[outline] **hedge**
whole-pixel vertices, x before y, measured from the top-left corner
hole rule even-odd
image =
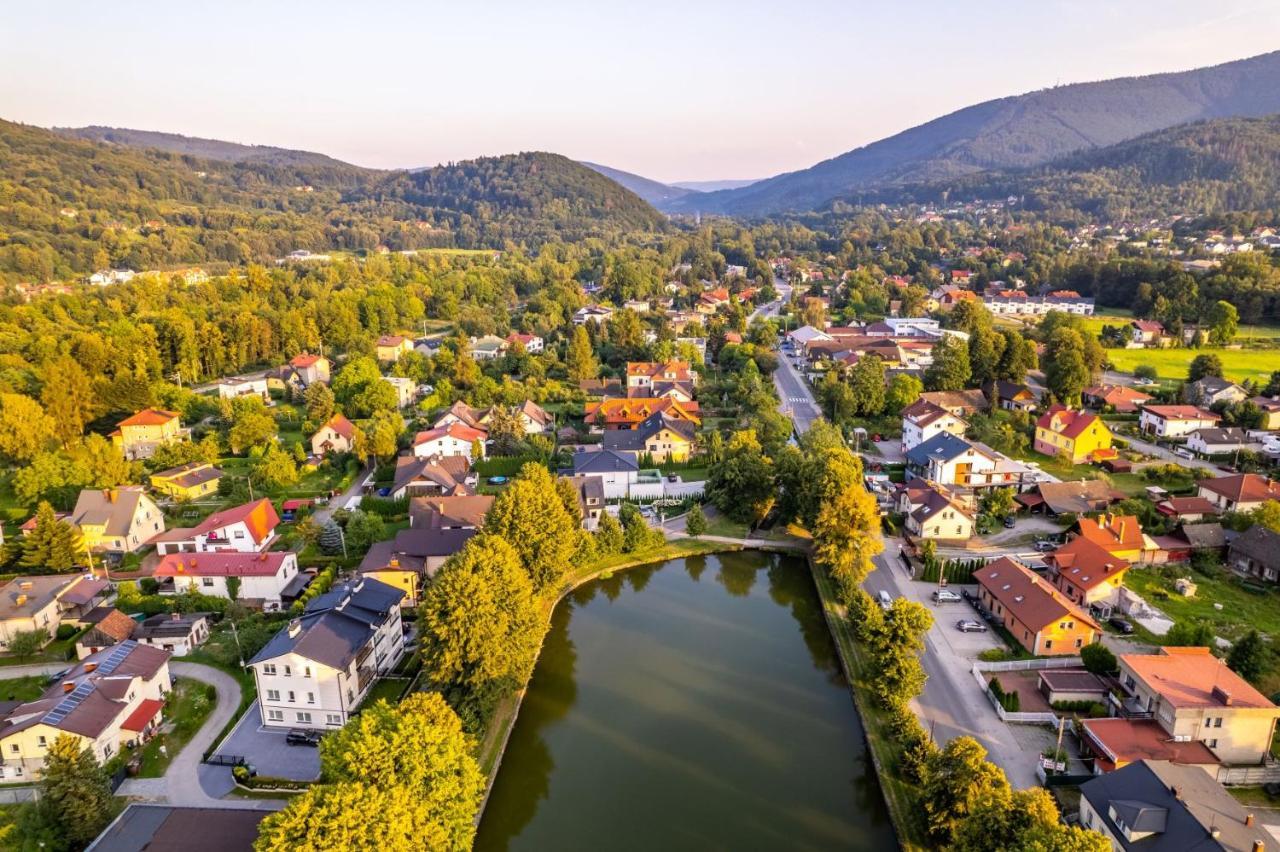
[[[997,677],[993,677],[988,685],[988,689],[997,701],[1006,712],[1019,712],[1020,706],[1020,699],[1019,695],[1016,691],[1011,693],[1005,691]]]
[[[498,476],[512,477],[519,473],[520,469],[527,463],[545,464],[545,460],[541,456],[531,455],[521,456],[502,456],[483,459],[476,463],[473,468],[478,475],[483,477]]]

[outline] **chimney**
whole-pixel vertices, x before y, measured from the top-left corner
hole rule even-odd
[[[63,684],[63,688],[64,694],[72,692],[75,688],[76,685],[74,681],[65,681]]]
[[[292,638],[296,637],[301,631],[301,619],[291,619],[288,625],[288,636]]]
[[[26,594],[19,594],[16,598],[15,602],[16,606],[20,607],[26,604],[28,597]]]
[[[106,489],[104,492],[104,496],[109,503],[115,503],[117,499],[117,491],[114,489]]]
[[[87,662],[84,666],[84,673],[90,673],[96,670],[98,666],[98,662]]]
[[[1265,844],[1264,841],[1259,839],[1254,841],[1252,847],[1252,852],[1264,852],[1265,848]]]

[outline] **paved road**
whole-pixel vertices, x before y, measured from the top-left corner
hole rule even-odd
[[[23,677],[49,675],[65,670],[74,664],[70,661],[65,662],[4,666],[0,667],[0,679],[15,679]]]
[[[1146,454],[1154,456],[1164,461],[1175,463],[1184,467],[1200,468],[1211,471],[1220,476],[1225,474],[1212,462],[1196,458],[1189,459],[1176,455],[1172,450],[1157,445],[1148,441],[1127,435],[1121,435],[1121,439],[1129,443],[1131,447]]]
[[[360,470],[354,478],[350,486],[340,494],[330,499],[326,505],[316,509],[312,516],[313,521],[318,525],[322,525],[327,522],[335,511],[340,508],[346,507],[351,499],[362,495],[364,482],[372,472],[372,467],[366,466]]]

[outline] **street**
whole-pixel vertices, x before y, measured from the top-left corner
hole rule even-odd
[[[773,376],[780,400],[782,412],[793,419],[798,434],[805,433],[822,414],[814,399],[811,389],[787,355],[777,351],[779,365]],[[750,318],[778,316],[779,306],[789,300],[792,287],[775,279],[775,288],[779,293],[778,301],[759,306]]]

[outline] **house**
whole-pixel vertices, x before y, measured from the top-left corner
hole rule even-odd
[[[692,388],[697,382],[697,374],[691,368],[688,362],[676,359],[671,359],[664,362],[628,362],[626,366],[626,385],[629,396],[648,396],[644,391],[655,390],[662,385],[678,385]]]
[[[1097,519],[1082,517],[1077,520],[1078,537],[1089,540],[1114,556],[1132,562],[1142,561],[1145,553],[1156,550],[1154,544],[1143,532],[1138,517],[1129,515],[1104,514]]]
[[[1015,411],[1033,411],[1038,403],[1036,396],[1027,385],[1000,380],[986,382],[983,386],[983,391],[993,408]]]
[[[202,852],[252,852],[259,830],[259,824],[271,812],[242,806],[209,808],[133,802],[128,805],[87,848],[86,852]],[[215,824],[216,831],[208,831]]]
[[[1117,717],[1081,719],[1080,724],[1080,748],[1083,759],[1092,762],[1094,775],[1104,776],[1128,765],[1143,760],[1167,760],[1186,766],[1212,779],[1220,771],[1221,762],[1203,742],[1190,739],[1174,739],[1149,712],[1131,710]],[[1115,711],[1119,703],[1117,699],[1108,697],[1108,704]]]
[[[584,424],[606,430],[613,429],[633,429],[656,412],[665,412],[675,419],[685,420],[697,427],[701,426],[700,408],[698,402],[683,402],[667,397],[660,398],[638,397],[634,398],[612,398],[586,404],[584,408]]]
[[[998,618],[1014,639],[1029,652],[1038,656],[1063,655],[1078,655],[1081,648],[1101,639],[1101,628],[1087,613],[1065,595],[1022,564],[1007,556],[988,563],[974,572],[983,604]]]
[[[1155,509],[1161,514],[1167,517],[1184,522],[1194,522],[1201,521],[1207,516],[1219,514],[1219,510],[1212,502],[1201,496],[1171,497],[1157,503]]]
[[[495,335],[485,335],[478,338],[474,337],[470,338],[468,348],[471,355],[476,361],[486,361],[495,360],[503,356],[509,347],[507,340]]]
[[[1273,583],[1280,579],[1280,534],[1260,525],[1254,525],[1233,540],[1228,546],[1227,566],[1241,574]]]
[[[412,404],[417,394],[417,384],[413,379],[395,376],[383,376],[382,380],[390,385],[396,391],[397,404],[398,408],[404,408]]]
[[[275,539],[275,531],[281,521],[270,500],[262,498],[252,502],[214,513],[194,528],[175,528],[154,539],[159,555],[185,552],[196,553],[233,551],[243,553],[267,551]]]
[[[927,400],[918,399],[902,411],[902,433],[901,448],[904,453],[942,433],[948,433],[962,438],[969,424],[961,417]]]
[[[128,640],[82,659],[58,678],[38,699],[9,707],[0,719],[0,752],[4,759],[0,766],[0,782],[35,781],[42,771],[48,747],[61,735],[72,736],[100,763],[106,763],[129,744],[149,739],[161,722],[165,696],[171,691],[167,652]]]
[[[447,411],[432,423],[433,428],[441,428],[455,423],[459,423],[478,430],[485,431],[484,423],[489,413],[489,409],[474,408],[459,400],[454,403]]]
[[[175,657],[185,656],[204,642],[209,637],[211,613],[200,612],[186,613],[158,613],[137,624],[133,634],[133,639],[141,644],[157,647],[166,650]]]
[[[77,659],[83,659],[102,650],[119,644],[131,638],[138,622],[113,606],[98,606],[85,615],[81,622],[90,626],[77,638],[75,644]]]
[[[540,406],[528,399],[515,408],[515,414],[521,423],[526,434],[542,434],[554,430],[554,417]]]
[[[629,452],[648,456],[658,463],[685,462],[691,457],[696,439],[696,427],[690,422],[670,416],[665,412],[656,412],[632,429],[610,430],[604,433],[601,449],[619,452]]]
[[[1259,445],[1253,443],[1241,427],[1214,427],[1197,429],[1188,436],[1186,448],[1195,453],[1206,456],[1231,454],[1241,450],[1260,449]]]
[[[1186,400],[1191,403],[1206,408],[1210,408],[1219,403],[1225,403],[1232,404],[1244,401],[1249,398],[1248,392],[1239,385],[1217,376],[1205,376],[1184,386],[1184,393]]]
[[[479,458],[485,458],[485,443],[488,433],[457,422],[448,425],[418,432],[413,441],[412,452],[414,456],[425,457],[464,456],[470,465],[479,459],[473,458],[473,445],[479,454]]]
[[[950,492],[931,483],[926,483],[924,488],[912,494],[907,490],[902,491],[902,499],[909,501],[909,509],[906,513],[905,526],[907,533],[919,539],[943,542],[954,541],[966,541],[974,536],[975,516],[973,511]]]
[[[721,287],[700,294],[698,301],[694,307],[695,311],[708,315],[715,314],[723,306],[729,303],[729,292],[727,288]]]
[[[149,408],[138,412],[120,422],[116,430],[110,436],[113,442],[129,460],[147,459],[153,455],[157,447],[163,444],[190,438],[190,430],[182,427],[179,413],[153,408]]]
[[[1184,437],[1198,429],[1214,427],[1221,419],[1218,415],[1192,405],[1147,405],[1142,408],[1139,421],[1139,427],[1142,432],[1160,437]]]
[[[1075,464],[1111,456],[1112,435],[1105,423],[1096,415],[1054,404],[1046,413],[1036,420],[1035,429],[1034,450],[1050,457],[1066,456]]]
[[[396,363],[401,356],[413,349],[413,341],[406,337],[398,335],[385,335],[378,338],[375,344],[375,353],[378,361],[384,363]]]
[[[276,634],[250,662],[256,683],[262,724],[269,728],[305,728],[336,729],[345,724],[379,677],[391,671],[403,655],[404,643],[400,603],[405,593],[377,580],[362,577],[335,585],[329,591],[308,601],[301,616],[292,620]]]
[[[268,381],[265,375],[257,378],[239,377],[231,377],[223,379],[217,384],[217,392],[220,399],[233,399],[248,396],[257,396],[265,402],[270,402]]]
[[[1237,474],[1198,481],[1198,495],[1205,498],[1222,512],[1233,512],[1246,513],[1258,508],[1267,500],[1280,500],[1280,483],[1257,474]]]
[[[69,520],[80,529],[85,547],[92,552],[129,553],[138,551],[152,539],[165,531],[164,515],[158,507],[143,491],[140,486],[122,486],[104,490],[86,489],[81,491]]]
[[[573,488],[578,497],[579,509],[582,519],[582,528],[588,531],[595,531],[604,512],[605,502],[604,483],[601,477],[582,475],[565,478]]]
[[[51,639],[55,636],[58,628],[64,621],[78,621],[109,595],[109,587],[104,581],[96,580],[86,575],[49,574],[45,575],[15,577],[0,587],[0,648],[7,648],[10,641],[16,634],[36,631],[44,633]]]
[[[506,339],[509,344],[514,345],[519,344],[527,354],[539,354],[543,352],[545,347],[544,339],[541,336],[516,332],[511,332]]]
[[[331,372],[331,362],[325,356],[312,354],[304,352],[292,358],[288,365],[296,374],[304,389],[318,382],[327,384],[330,380]]]
[[[1163,325],[1159,321],[1141,320],[1135,320],[1130,323],[1130,340],[1126,347],[1131,348],[1143,348],[1164,346],[1167,342]]]
[[[1261,411],[1262,417],[1259,428],[1266,431],[1280,430],[1280,397],[1254,396],[1249,401]]]
[[[330,453],[349,453],[353,451],[356,433],[356,426],[341,413],[336,413],[311,436],[310,443],[313,455],[322,457]]]
[[[160,584],[160,594],[179,594],[193,588],[203,595],[233,599],[259,606],[266,611],[277,611],[288,601],[300,594],[310,580],[310,576],[299,572],[296,554],[287,550],[262,553],[220,552],[200,553],[174,553],[163,557],[157,565],[153,575]]]
[[[572,321],[574,325],[582,326],[589,322],[598,325],[607,322],[612,316],[613,312],[611,308],[603,306],[586,306],[579,309],[574,313]]]
[[[1118,413],[1135,413],[1154,397],[1123,385],[1104,384],[1087,387],[1082,392],[1082,402],[1088,407],[1098,410],[1109,408]]]
[[[373,543],[358,567],[359,574],[386,584],[403,592],[401,608],[414,608],[421,602],[421,591],[426,581],[432,578],[447,559],[459,551],[478,531],[473,528],[411,528],[398,531],[393,539]]]
[[[985,475],[996,468],[996,460],[993,455],[949,432],[941,432],[906,452],[907,471],[923,479],[945,486],[967,486],[982,482],[986,479]]]
[[[1161,551],[1157,556],[1157,561],[1172,563],[1189,561],[1196,552],[1210,551],[1222,554],[1226,549],[1226,532],[1220,523],[1209,522],[1205,523],[1184,523],[1171,535],[1155,537],[1155,541]]]
[[[186,464],[154,473],[150,475],[150,486],[156,491],[178,501],[191,501],[216,493],[221,479],[225,475],[222,470],[207,462],[191,462]]]
[[[989,406],[989,402],[986,396],[981,390],[975,389],[958,391],[935,391],[921,393],[919,398],[930,402],[946,410],[956,416],[965,417],[987,410]]]
[[[1162,647],[1156,654],[1123,654],[1118,656],[1119,673],[1117,678],[1124,694],[1120,709],[1125,716],[1148,716],[1163,728],[1170,739],[1202,742],[1221,763],[1232,765],[1259,765],[1268,756],[1280,709],[1204,647]]]
[[[1139,760],[1113,772],[1092,779],[1080,786],[1079,820],[1082,827],[1102,834],[1110,841],[1112,849],[1127,852],[1180,852],[1191,849],[1224,850],[1231,852],[1263,852],[1274,845],[1274,839],[1252,813],[1207,773],[1196,767],[1163,760]]]
[[[574,478],[584,477],[597,478],[601,481],[605,499],[627,498],[630,494],[630,485],[635,482],[639,471],[639,464],[635,454],[628,452],[621,452],[606,450],[577,452],[573,455],[573,470]]]
[[[390,499],[397,500],[418,496],[461,496],[473,493],[465,481],[471,467],[466,456],[460,455],[438,457],[399,456],[397,460],[394,480],[389,493]]]
[[[1116,598],[1130,564],[1126,559],[1117,556],[1090,539],[1078,536],[1045,556],[1045,561],[1050,569],[1050,577],[1057,589],[1078,605],[1084,607],[1097,602],[1111,602]]]
[[[1015,500],[1032,511],[1042,508],[1051,515],[1080,514],[1102,511],[1115,502],[1124,499],[1126,495],[1111,488],[1106,481],[1098,479],[1061,482],[1040,482],[1033,492],[1016,495]]]
[[[490,495],[472,495],[468,496],[416,497],[410,500],[409,515],[411,528],[451,529],[462,529],[479,530],[483,524],[484,518],[496,499]]]

